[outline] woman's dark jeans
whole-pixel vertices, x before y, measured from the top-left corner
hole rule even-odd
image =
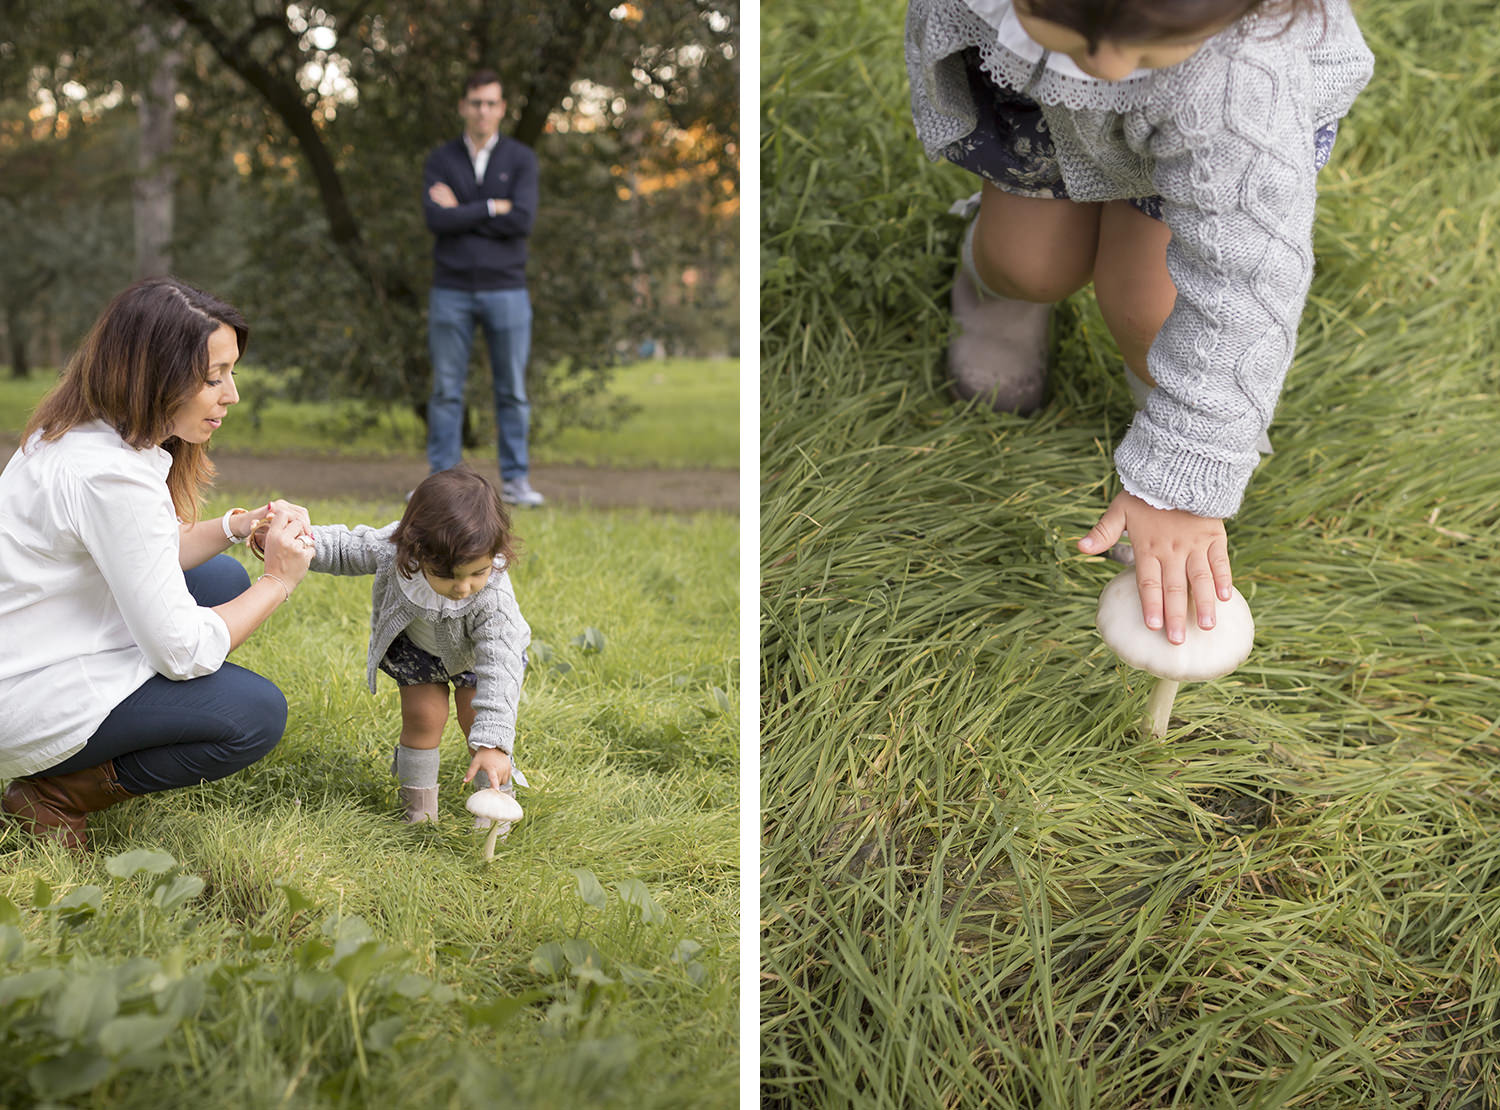
[[[268,754],[280,740],[286,726],[287,708],[284,696],[274,684],[256,673],[226,662],[213,674],[178,682],[156,674],[114,708],[82,750],[40,774],[45,777],[92,767],[112,759],[120,785],[138,795],[216,780],[246,767]],[[249,587],[249,577],[240,562],[221,554],[185,574],[189,590],[200,605],[213,607],[237,596]]]

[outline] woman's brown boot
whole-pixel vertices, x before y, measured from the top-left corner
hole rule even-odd
[[[119,784],[112,760],[99,765],[56,776],[33,775],[12,780],[0,798],[0,809],[14,818],[36,836],[50,838],[74,850],[83,850],[87,847],[86,816],[134,796]]]

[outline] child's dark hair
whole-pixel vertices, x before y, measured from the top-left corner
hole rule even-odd
[[[452,577],[456,567],[483,557],[501,556],[508,567],[516,558],[516,540],[512,533],[509,516],[493,486],[484,477],[463,465],[430,475],[415,488],[391,540],[397,547],[396,565],[403,577],[410,578],[424,568],[440,577]]]
[[[1283,17],[1288,23],[1303,11],[1322,12],[1322,0],[1016,0],[1016,6],[1029,16],[1067,27],[1084,36],[1091,51],[1105,40],[1124,43],[1141,43],[1227,27],[1253,12],[1263,11],[1270,15]]]

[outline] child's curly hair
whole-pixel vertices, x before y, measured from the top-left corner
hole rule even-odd
[[[415,488],[391,540],[397,547],[396,565],[403,577],[410,578],[424,568],[438,577],[452,577],[456,567],[483,557],[502,556],[507,567],[515,561],[517,544],[507,511],[495,489],[484,477],[463,465],[430,475]]]
[[[1015,0],[1017,8],[1029,16],[1070,28],[1085,37],[1091,50],[1104,41],[1136,43],[1169,38],[1227,26],[1256,11],[1282,17],[1288,22],[1304,11],[1318,13],[1323,11],[1322,0]]]

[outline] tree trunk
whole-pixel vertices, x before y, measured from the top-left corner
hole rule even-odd
[[[520,142],[534,147],[544,132],[549,112],[566,96],[581,60],[602,46],[614,24],[609,14],[612,4],[606,0],[558,0],[551,8],[553,31],[544,46],[529,87],[525,91],[525,103],[512,134]]]
[[[28,329],[21,312],[12,307],[7,310],[5,322],[8,348],[10,353],[11,375],[12,379],[24,379],[30,377],[31,371],[28,355]]]
[[[133,191],[135,254],[135,278],[167,275],[172,268],[171,249],[174,221],[174,193],[177,174],[171,160],[174,136],[178,69],[183,59],[177,45],[185,28],[181,20],[174,20],[162,33],[148,23],[137,28],[137,53],[146,76],[138,95],[139,140]]]

